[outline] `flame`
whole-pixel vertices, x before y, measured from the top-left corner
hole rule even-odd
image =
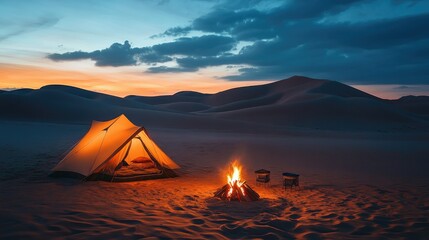
[[[234,185],[239,188],[243,195],[245,195],[245,192],[243,188],[243,184],[246,182],[241,179],[241,171],[242,167],[239,165],[237,161],[234,161],[231,165],[231,167],[232,173],[228,174],[227,177],[228,183],[230,187],[227,196],[230,197],[231,197],[232,194],[234,189]]]

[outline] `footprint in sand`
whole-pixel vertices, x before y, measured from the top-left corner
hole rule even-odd
[[[374,233],[374,227],[370,225],[366,225],[366,226],[361,227],[356,230],[357,231],[352,232],[352,235],[370,235],[373,231]]]
[[[332,214],[328,214],[321,217],[321,218],[328,219],[334,218],[338,216],[337,214],[331,213]]]
[[[344,222],[342,222],[333,226],[337,229],[338,232],[350,232],[354,230],[355,230],[355,226],[351,224]]]
[[[388,217],[382,216],[375,216],[372,221],[377,224],[384,228],[387,228],[390,224],[392,219]]]
[[[184,211],[184,208],[183,208],[179,206],[174,206],[173,209],[177,211]]]
[[[289,210],[293,212],[294,211],[300,211],[300,209],[296,207],[291,207]]]
[[[386,230],[389,232],[396,233],[404,232],[406,229],[405,227],[401,225],[397,225],[397,226],[392,227]]]
[[[288,221],[277,219],[267,222],[267,225],[283,231],[290,231],[296,227],[297,223],[296,221]]]
[[[314,233],[308,233],[304,235],[303,238],[303,239],[314,240],[319,240],[324,239],[320,234]]]
[[[205,223],[206,222],[202,219],[197,218],[193,219],[190,221],[194,224],[200,225]]]
[[[241,234],[246,231],[245,230],[244,228],[238,225],[232,224],[223,224],[220,228],[223,234],[227,236],[233,236],[239,234]]]
[[[196,199],[192,196],[186,195],[184,196],[185,200],[191,201],[195,201]]]
[[[301,216],[300,214],[292,214],[288,217],[294,220],[296,220],[302,217]]]

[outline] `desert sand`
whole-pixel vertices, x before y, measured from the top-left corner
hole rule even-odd
[[[0,93],[0,103],[2,110],[0,121],[0,207],[0,239],[262,239],[426,239],[429,234],[429,134],[425,99],[386,101],[337,83],[291,79],[295,81],[264,85],[257,91],[253,88],[235,89],[213,95],[185,92],[170,96],[118,98],[63,86],[49,86],[40,90],[24,90]],[[120,183],[84,181],[73,179],[48,177],[51,170],[72,145],[82,137],[88,129],[92,119],[105,120],[113,117],[120,112],[129,114],[132,121],[145,126],[151,136],[170,157],[181,166],[176,178]],[[251,187],[259,193],[261,200],[254,202],[226,202],[213,197],[213,193],[226,183],[226,169],[232,160],[239,160],[243,168],[243,177]],[[295,190],[285,189],[281,186],[281,173],[286,171],[300,173],[301,187]],[[272,180],[270,186],[256,185],[253,171],[260,168],[271,169]]]

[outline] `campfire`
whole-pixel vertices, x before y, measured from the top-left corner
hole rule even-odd
[[[254,191],[248,184],[247,186],[246,181],[241,179],[241,167],[236,161],[231,164],[230,168],[230,172],[227,176],[227,184],[222,187],[215,192],[214,196],[219,198],[223,200],[234,201],[255,201],[259,199],[259,194]]]

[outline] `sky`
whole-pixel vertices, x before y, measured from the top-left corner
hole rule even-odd
[[[421,0],[243,0],[108,0],[104,1],[44,0],[0,0],[0,89],[35,88],[50,84],[65,84],[121,96],[132,95],[153,95],[170,94],[184,90],[190,90],[211,93],[235,87],[267,83],[297,75],[339,81],[384,98],[395,98],[405,95],[429,95],[429,1]]]

